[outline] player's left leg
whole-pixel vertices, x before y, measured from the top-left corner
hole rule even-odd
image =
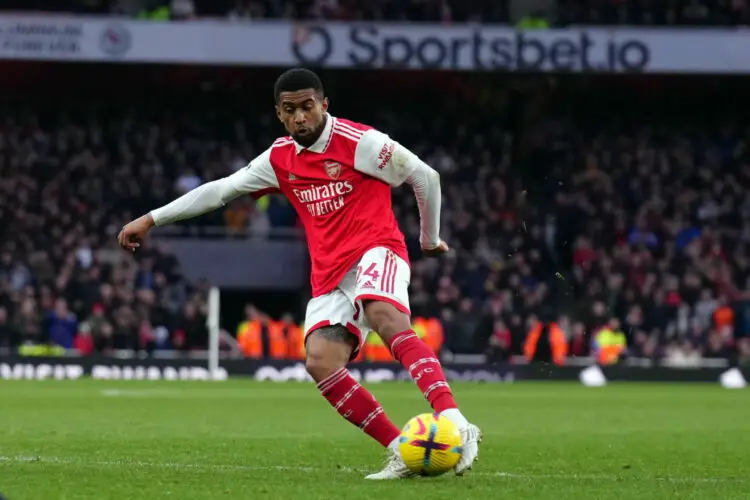
[[[459,410],[444,374],[440,362],[428,346],[412,330],[410,317],[389,302],[370,300],[365,302],[364,308],[366,317],[373,330],[377,332],[386,344],[390,347],[392,355],[400,362],[409,373],[435,412],[453,421],[461,432],[463,443],[462,455],[454,470],[457,475],[462,475],[471,468],[478,455],[478,445],[481,440],[481,431],[467,420]]]
[[[410,279],[410,271],[406,262],[389,250],[382,248],[375,248],[365,254],[360,263],[361,271],[357,273],[356,300],[362,302],[366,322],[372,330],[377,332],[390,349],[393,356],[405,367],[436,413],[441,414],[455,423],[461,432],[464,444],[461,458],[455,469],[456,473],[460,475],[470,469],[478,454],[478,444],[481,439],[481,432],[477,427],[469,423],[459,410],[437,357],[412,329],[409,309],[408,290]]]

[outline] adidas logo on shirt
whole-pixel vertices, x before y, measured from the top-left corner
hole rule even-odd
[[[375,288],[373,284],[369,281],[366,281],[362,287],[364,289],[373,289]]]
[[[289,172],[288,180],[291,181],[296,181],[297,179],[297,178],[294,174],[290,173]]]

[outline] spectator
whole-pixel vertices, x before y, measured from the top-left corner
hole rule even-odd
[[[569,343],[570,347],[569,356],[582,357],[588,356],[589,352],[589,345],[586,339],[586,330],[584,324],[580,322],[573,323],[571,337]]]
[[[194,170],[187,168],[177,179],[175,188],[178,195],[184,194],[194,189],[202,184],[201,178],[196,174]]]
[[[750,366],[750,338],[742,338],[738,344],[739,348],[739,352],[738,363],[743,366]]]
[[[78,322],[75,314],[68,309],[67,303],[64,299],[60,298],[55,301],[54,310],[49,312],[46,319],[48,334],[50,341],[59,346],[72,349],[78,326]]]
[[[244,199],[237,199],[232,202],[224,213],[225,222],[227,227],[228,235],[235,236],[235,235],[240,236],[244,235],[247,229],[251,211],[248,200]]]
[[[664,364],[667,366],[678,368],[686,368],[699,366],[701,359],[701,354],[689,341],[685,340],[681,342],[675,342],[666,347]]]
[[[205,314],[204,316],[195,303],[190,302],[185,305],[182,316],[171,341],[175,347],[183,351],[207,347],[207,331]]]
[[[47,341],[48,336],[43,333],[42,324],[42,319],[39,313],[34,299],[27,297],[22,301],[14,319],[12,328],[18,335],[20,344],[40,344]]]
[[[193,0],[171,0],[170,5],[170,9],[173,20],[186,20],[190,19],[194,17],[196,13],[196,9]]]
[[[489,361],[500,362],[508,361],[512,353],[512,342],[511,333],[502,320],[497,320],[493,325],[493,332],[489,339],[487,353]]]
[[[477,329],[479,328],[480,319],[476,313],[474,304],[472,298],[463,298],[460,303],[459,310],[455,317],[454,323],[455,329],[448,330],[449,334],[445,345],[451,352],[458,353],[474,353],[476,348],[475,342]]]
[[[78,354],[83,355],[89,355],[93,353],[95,345],[91,333],[91,329],[89,325],[85,323],[82,323],[73,342],[73,347]]]
[[[0,347],[6,347],[17,343],[16,335],[11,326],[9,322],[8,313],[7,309],[0,305]]]

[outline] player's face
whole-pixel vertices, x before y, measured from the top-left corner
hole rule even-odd
[[[275,106],[278,117],[294,140],[304,147],[308,147],[315,143],[322,132],[325,125],[324,117],[328,107],[328,98],[322,98],[313,88],[291,92],[282,92],[279,97],[279,103]]]

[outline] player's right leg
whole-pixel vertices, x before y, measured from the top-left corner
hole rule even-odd
[[[398,438],[401,432],[386,415],[383,409],[370,392],[357,383],[346,368],[350,360],[354,358],[364,339],[360,330],[355,324],[361,317],[350,298],[339,288],[330,293],[312,299],[308,305],[306,315],[305,341],[307,370],[315,381],[320,392],[337,412],[348,421],[357,426],[387,449],[389,457],[386,479],[395,479],[414,475],[406,468],[398,452]],[[346,280],[352,281],[354,276],[347,276]]]
[[[400,431],[387,417],[382,407],[371,394],[354,379],[346,368],[358,340],[342,325],[321,326],[308,335],[306,343],[307,358],[306,363],[307,370],[316,382],[321,393],[340,415],[353,424],[357,426],[386,448],[399,437]]]
[[[358,345],[357,338],[342,325],[332,325],[317,328],[308,335],[306,341],[307,358],[306,363],[307,370],[316,382],[321,393],[340,415],[353,424],[357,426],[387,449],[389,453],[389,460],[385,472],[378,473],[389,477],[376,477],[368,476],[368,479],[395,479],[409,477],[413,475],[406,467],[398,452],[398,438],[401,432],[386,415],[382,407],[369,392],[356,381],[345,367]]]

